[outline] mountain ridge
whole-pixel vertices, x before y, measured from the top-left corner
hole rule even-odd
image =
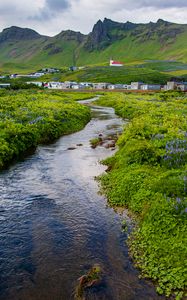
[[[89,34],[83,34],[79,31],[67,30],[63,30],[58,34],[53,37],[42,35],[32,29],[13,26],[4,29],[0,34],[0,67],[2,70],[11,66],[19,66],[26,69],[38,68],[42,66],[54,66],[59,67],[73,65],[102,64],[106,64],[110,57],[115,57],[125,62],[127,61],[159,59],[164,60],[178,60],[187,62],[187,24],[178,24],[159,19],[156,23],[152,22],[147,23],[117,22],[107,18],[103,20],[98,20]]]

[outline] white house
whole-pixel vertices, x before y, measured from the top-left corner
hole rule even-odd
[[[115,61],[111,59],[110,62],[110,66],[121,67],[123,66],[123,63],[119,61]]]
[[[131,90],[140,90],[142,85],[144,84],[141,82],[131,82]]]
[[[41,82],[33,82],[35,81],[31,82],[32,81],[28,82],[25,83],[29,84],[33,84],[39,87],[42,87],[43,85],[43,83]]]
[[[112,90],[116,89],[115,88],[115,84],[109,84],[107,87],[107,89]]]
[[[141,90],[161,90],[161,85],[151,84],[145,84],[141,85]]]
[[[102,89],[106,89],[109,84],[110,83],[93,83],[93,89],[98,89],[98,90]]]
[[[49,82],[48,84],[48,88],[51,89],[63,89],[62,84],[61,82]]]
[[[11,85],[8,83],[0,83],[0,88],[9,88]]]
[[[179,85],[178,85],[177,89],[181,91],[185,91],[186,93],[187,89],[187,82],[185,82],[183,83]]]
[[[75,90],[82,89],[84,88],[84,86],[80,84],[76,83],[78,84],[73,84],[72,83],[71,88]]]
[[[169,81],[171,82],[167,82],[167,85],[165,85],[164,89],[168,91],[169,90],[177,90],[178,86],[182,84],[181,82]]]

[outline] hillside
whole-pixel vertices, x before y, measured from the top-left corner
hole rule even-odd
[[[155,23],[141,24],[136,24],[129,22],[123,23],[115,22],[105,18],[104,21],[99,20],[94,26],[92,31],[89,35],[84,35],[79,32],[75,32],[70,30],[64,31],[53,37],[43,36],[31,29],[25,28],[21,28],[13,26],[3,30],[0,34],[0,67],[1,71],[30,71],[44,67],[59,67],[74,65],[80,66],[91,65],[107,65],[110,57],[121,60],[125,63],[136,61],[142,62],[149,60],[165,60],[187,62],[187,25],[177,24],[171,23],[163,20],[159,20]]]

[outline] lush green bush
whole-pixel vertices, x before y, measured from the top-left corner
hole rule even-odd
[[[2,91],[0,95],[0,169],[7,165],[10,161],[18,157],[22,153],[26,152],[30,148],[35,148],[37,144],[42,143],[49,142],[65,134],[80,130],[90,120],[90,113],[88,107],[81,105],[73,100],[83,99],[88,95],[70,93],[54,92],[22,91],[16,92],[6,91],[8,92]]]
[[[141,269],[143,277],[152,278],[157,284],[157,292],[168,296],[175,295],[176,299],[181,299],[185,294],[187,283],[187,182],[187,98],[185,94],[174,92],[151,95],[109,94],[99,100],[99,105],[113,106],[119,115],[130,120],[118,142],[119,150],[114,157],[108,159],[104,162],[109,166],[110,172],[101,177],[102,186],[108,197],[109,203],[113,206],[127,206],[136,217],[137,225],[129,239],[129,248],[137,267]]]

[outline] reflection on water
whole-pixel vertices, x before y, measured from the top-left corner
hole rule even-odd
[[[146,299],[161,299],[156,294],[151,284],[138,279],[138,273],[134,268],[128,256],[128,251],[125,244],[126,234],[121,232],[121,216],[106,206],[106,199],[98,193],[98,187],[94,177],[104,172],[105,168],[98,161],[112,154],[111,150],[103,147],[91,148],[88,141],[99,134],[110,135],[122,131],[122,120],[115,115],[113,109],[108,108],[92,107],[93,117],[89,124],[80,132],[60,138],[54,145],[40,146],[35,154],[0,174],[0,188],[1,192],[0,205],[0,300],[56,300],[60,299],[65,300],[73,299],[73,291],[79,277],[88,271],[93,264],[99,263],[104,271],[103,283],[97,288],[93,288],[88,291],[86,299],[125,300]],[[76,147],[74,151],[66,150],[70,147]],[[84,146],[76,146],[81,143]]]

